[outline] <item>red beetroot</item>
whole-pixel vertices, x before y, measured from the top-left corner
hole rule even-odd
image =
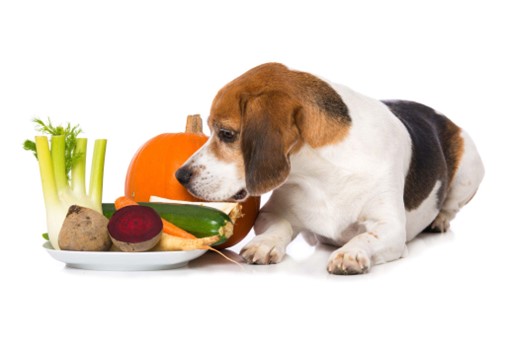
[[[160,239],[163,228],[162,220],[158,214],[150,207],[138,205],[134,205],[121,208],[114,213],[110,219],[108,225],[108,231],[112,241],[117,247],[123,251],[146,251],[154,247]]]

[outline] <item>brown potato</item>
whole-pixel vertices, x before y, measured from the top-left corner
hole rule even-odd
[[[73,205],[69,209],[59,234],[58,241],[61,250],[90,251],[106,251],[110,249],[112,242],[107,231],[108,220],[105,216],[94,210],[84,207]]]

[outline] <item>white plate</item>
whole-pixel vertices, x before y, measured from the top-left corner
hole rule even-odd
[[[65,263],[68,267],[93,270],[122,271],[137,271],[154,270],[171,269],[183,267],[190,261],[199,257],[207,251],[205,250],[174,251],[172,252],[102,252],[55,250],[48,241],[43,246],[50,255],[57,260]]]

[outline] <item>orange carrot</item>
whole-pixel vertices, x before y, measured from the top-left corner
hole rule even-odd
[[[132,199],[128,197],[124,196],[117,198],[114,203],[116,211],[124,207],[133,205],[137,205],[139,204]]]
[[[166,220],[162,218],[163,230],[164,233],[182,238],[191,239],[197,238],[192,234],[180,228]],[[134,205],[139,205],[134,200],[125,196],[123,196],[116,199],[114,204],[116,209],[117,210],[124,207]]]

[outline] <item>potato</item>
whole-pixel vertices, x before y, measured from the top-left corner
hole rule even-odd
[[[94,210],[89,208],[73,205],[69,209],[59,234],[58,243],[61,250],[90,251],[106,251],[110,249],[112,242],[109,236],[107,226],[109,221],[105,216]]]

